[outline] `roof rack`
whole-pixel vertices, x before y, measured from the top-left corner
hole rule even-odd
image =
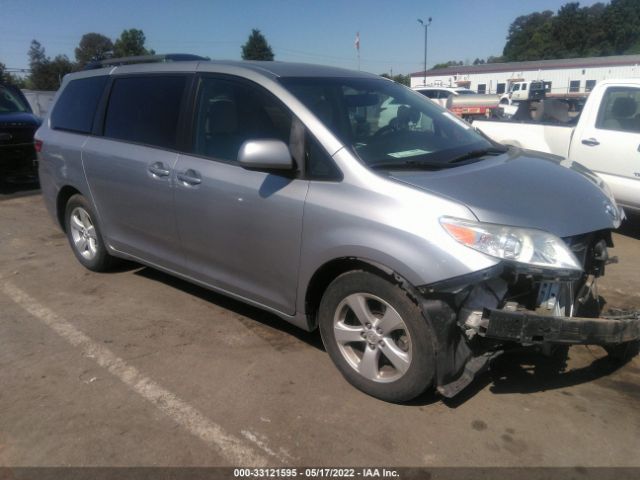
[[[185,61],[206,61],[210,60],[209,58],[191,54],[161,54],[159,55],[149,55],[112,58],[90,62],[85,66],[85,70],[87,70],[133,64],[146,63],[159,63]]]

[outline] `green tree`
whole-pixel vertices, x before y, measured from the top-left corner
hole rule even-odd
[[[25,83],[24,79],[18,76],[13,74],[6,71],[6,65],[0,61],[0,84],[2,83],[16,86],[19,88],[25,88]]]
[[[556,58],[565,58],[619,54],[640,53],[640,0],[611,0],[610,4],[596,3],[588,7],[581,7],[578,2],[570,2],[562,6],[555,15],[552,11],[536,12],[516,18],[510,26],[503,54],[506,61],[534,60]]]
[[[27,80],[27,84],[30,88],[38,90],[58,90],[64,76],[75,69],[75,64],[69,60],[66,55],[58,55],[52,60],[46,55],[44,47],[36,40],[32,40],[28,54],[31,73]]]
[[[133,28],[133,29],[124,30],[115,42],[113,46],[113,53],[116,58],[133,56],[150,55],[156,54],[154,50],[148,50],[145,46],[146,38],[142,30]]]
[[[486,63],[503,63],[505,60],[503,56],[490,56],[486,58]]]
[[[601,3],[597,3],[589,7],[585,8],[585,23],[582,28],[589,33],[588,42],[583,52],[583,56],[590,56],[611,55],[613,52],[611,42],[607,35],[606,12],[609,7]]]
[[[511,25],[510,25],[505,46],[503,51],[503,55],[506,61],[518,61],[544,59],[556,57],[557,47],[553,42],[551,35],[553,12],[548,10],[543,12],[535,12],[531,14],[517,17]]]
[[[242,60],[257,60],[274,61],[274,55],[271,47],[262,33],[257,29],[253,29],[246,43],[242,47]]]
[[[435,64],[432,68],[432,70],[440,69],[464,65],[464,61],[455,61],[451,60],[446,62]]]
[[[48,60],[44,48],[37,40],[33,39],[30,45],[30,48],[28,52],[29,62],[32,69],[37,66],[46,63]]]
[[[81,67],[94,60],[101,60],[107,57],[108,53],[112,52],[114,47],[111,39],[101,34],[92,32],[83,35],[78,46],[75,50],[75,57],[79,67]]]
[[[391,76],[390,74],[384,73],[381,76],[392,80],[403,85],[410,86],[410,75],[398,74]]]
[[[607,38],[611,45],[614,54],[621,54],[640,53],[640,0],[612,0],[606,9],[603,15]]]

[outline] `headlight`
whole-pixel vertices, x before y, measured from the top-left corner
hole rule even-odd
[[[476,222],[449,217],[441,217],[440,222],[444,229],[456,240],[466,246],[495,257],[525,264],[548,268],[583,270],[576,258],[561,239],[552,234],[539,230],[506,226]]]

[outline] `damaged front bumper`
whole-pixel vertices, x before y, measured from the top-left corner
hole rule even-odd
[[[525,345],[533,345],[546,343],[603,345],[619,344],[640,339],[640,317],[623,319],[550,316],[541,315],[526,311],[509,311],[493,309],[484,309],[479,332],[482,337],[515,342]]]
[[[597,232],[566,240],[585,268],[582,272],[543,270],[504,262],[488,269],[419,288],[423,314],[434,331],[434,347],[437,353],[436,388],[444,397],[453,397],[473,381],[475,377],[489,366],[491,360],[507,349],[518,345],[537,346],[548,352],[551,345],[590,344],[607,348],[640,340],[640,316],[636,314],[624,317],[602,318],[601,311],[605,301],[597,295],[596,279],[604,274],[605,264],[612,262],[606,248],[612,245],[609,232]]]

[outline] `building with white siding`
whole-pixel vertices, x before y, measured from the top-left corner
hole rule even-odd
[[[583,95],[591,90],[597,81],[612,78],[627,78],[640,77],[640,55],[621,55],[617,56],[548,60],[487,64],[451,67],[423,72],[411,73],[411,87],[426,86],[466,87],[481,93],[502,93],[508,90],[510,84],[516,81],[528,81],[539,80],[551,83],[550,93],[558,95]]]

